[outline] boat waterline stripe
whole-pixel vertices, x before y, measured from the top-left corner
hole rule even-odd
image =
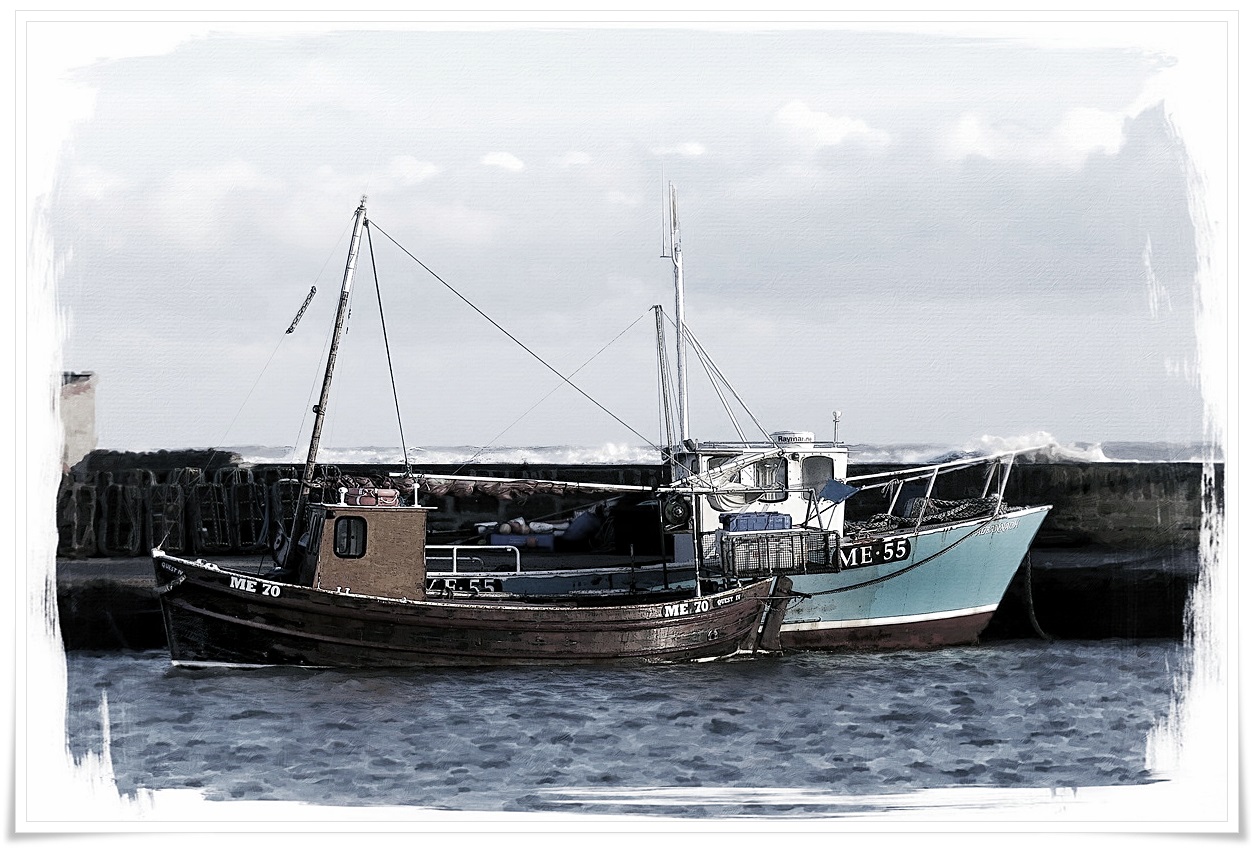
[[[830,620],[796,623],[787,623],[782,626],[781,631],[806,631],[904,624],[954,618],[993,612],[999,606],[995,603],[978,607],[931,613],[913,615],[842,620]]]
[[[218,661],[184,660],[172,659],[170,665],[181,668],[208,668],[241,669],[284,668],[291,668],[291,665],[277,664],[249,663]],[[302,666],[301,668],[314,670],[321,669],[332,669],[336,667],[328,666],[311,666]]]

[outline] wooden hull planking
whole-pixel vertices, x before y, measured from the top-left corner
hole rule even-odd
[[[190,562],[155,553],[154,562],[161,588],[161,606],[173,663],[184,665],[286,665],[332,667],[447,667],[645,663],[710,659],[761,646],[778,647],[779,614],[759,633],[764,611],[772,603],[770,579],[698,599],[648,604],[583,606],[500,602],[394,600],[271,582],[230,573],[209,564]]]

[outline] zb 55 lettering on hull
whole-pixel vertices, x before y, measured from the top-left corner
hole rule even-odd
[[[864,543],[844,544],[839,548],[837,565],[843,569],[885,564],[906,560],[911,556],[911,542],[905,537]]]

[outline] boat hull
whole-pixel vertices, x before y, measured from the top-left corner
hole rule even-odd
[[[771,602],[772,581],[763,581],[698,599],[634,605],[529,604],[524,602],[416,601],[365,596],[250,578],[201,562],[192,562],[155,552],[153,556],[171,659],[177,665],[364,667],[447,667],[651,663],[710,659],[760,647],[778,648],[774,632],[780,618],[762,615]]]
[[[833,650],[876,650],[926,648],[975,643],[993,615],[1050,508],[1042,506],[1011,511],[991,520],[987,517],[904,534],[898,533],[874,537],[864,542],[875,550],[905,538],[912,554],[905,560],[846,568],[838,572],[792,576],[794,590],[807,596],[790,605],[779,638],[786,649]]]

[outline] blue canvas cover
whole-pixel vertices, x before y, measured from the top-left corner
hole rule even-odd
[[[852,486],[840,481],[831,480],[820,489],[819,497],[834,503],[840,503],[860,491],[860,488]]]

